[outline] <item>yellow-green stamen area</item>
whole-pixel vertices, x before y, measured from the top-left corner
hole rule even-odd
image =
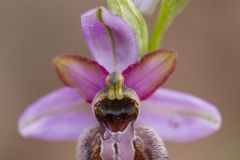
[[[108,75],[106,79],[106,83],[108,91],[108,99],[112,100],[116,99],[121,100],[123,97],[123,90],[124,78],[122,74],[118,72],[114,72],[109,75]]]

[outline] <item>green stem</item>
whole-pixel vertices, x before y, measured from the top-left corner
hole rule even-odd
[[[150,52],[157,49],[161,47],[161,44],[166,30],[173,20],[185,7],[188,4],[189,0],[162,0],[162,3],[155,21],[149,43],[149,50]]]
[[[165,30],[165,29],[162,23],[161,18],[162,20],[161,9],[159,9],[158,15],[157,15],[155,23],[153,27],[153,28],[150,39],[149,44],[149,52],[153,51],[161,47],[161,43],[163,38],[163,34]]]

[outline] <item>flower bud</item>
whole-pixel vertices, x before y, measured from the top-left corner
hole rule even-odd
[[[151,15],[156,7],[158,3],[160,0],[134,0],[134,1],[136,5],[143,14],[147,15]]]
[[[147,25],[143,16],[137,7],[132,0],[108,0],[108,5],[111,12],[118,15],[131,27],[135,34],[138,45],[138,50],[140,55],[146,54],[148,50],[148,34]]]

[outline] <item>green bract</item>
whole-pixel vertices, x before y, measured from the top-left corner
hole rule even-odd
[[[146,23],[144,18],[141,13],[132,0],[108,0],[108,5],[110,10],[115,14],[117,14],[121,17],[130,25],[134,32],[135,32],[138,45],[138,48],[140,55],[146,54],[148,50],[148,32]]]
[[[162,0],[161,7],[158,14],[153,30],[150,40],[149,47],[149,51],[151,51],[155,50],[161,46],[162,39],[166,30],[173,20],[185,7],[188,4],[189,0]]]

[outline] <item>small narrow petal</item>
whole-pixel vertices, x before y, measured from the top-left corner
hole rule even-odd
[[[159,86],[161,86],[174,70],[176,62],[176,55],[174,51],[170,50],[158,50],[143,57],[141,61],[128,67],[126,70],[124,70],[123,74],[125,78],[125,83],[127,86],[135,91],[141,100],[148,98]]]
[[[151,15],[156,7],[160,0],[134,0],[134,1],[136,5],[143,14],[147,15]]]
[[[19,131],[21,135],[27,138],[35,138],[45,140],[50,140],[54,141],[63,140],[77,140],[81,132],[87,127],[92,125],[96,125],[97,123],[92,113],[91,107],[88,105],[80,95],[77,89],[73,89],[68,87],[64,87],[57,90],[43,97],[33,104],[29,106],[29,107],[23,114],[20,118],[18,126],[19,127]]]
[[[100,65],[97,62],[88,60],[88,59],[75,55],[64,54],[59,56],[54,59],[54,64],[57,72],[60,78],[65,84],[69,86],[78,88],[81,95],[88,102],[92,102],[93,98],[95,97],[96,93],[105,87],[105,79],[108,74],[108,72]]]
[[[147,100],[142,102],[139,118],[137,121],[138,124],[143,124],[150,127],[154,128],[164,140],[168,141],[183,142],[191,141],[199,139],[207,136],[213,133],[219,129],[221,125],[221,116],[219,112],[216,107],[212,104],[201,99],[188,94],[170,90],[166,89],[159,89]]]
[[[109,11],[102,7],[101,7],[90,10],[81,16],[81,24],[83,33],[87,42],[89,48],[93,56],[98,63],[102,65],[110,72],[116,71],[120,71],[124,70],[127,66],[136,62],[137,58],[137,44],[134,32],[127,23],[118,16],[111,14]]]

